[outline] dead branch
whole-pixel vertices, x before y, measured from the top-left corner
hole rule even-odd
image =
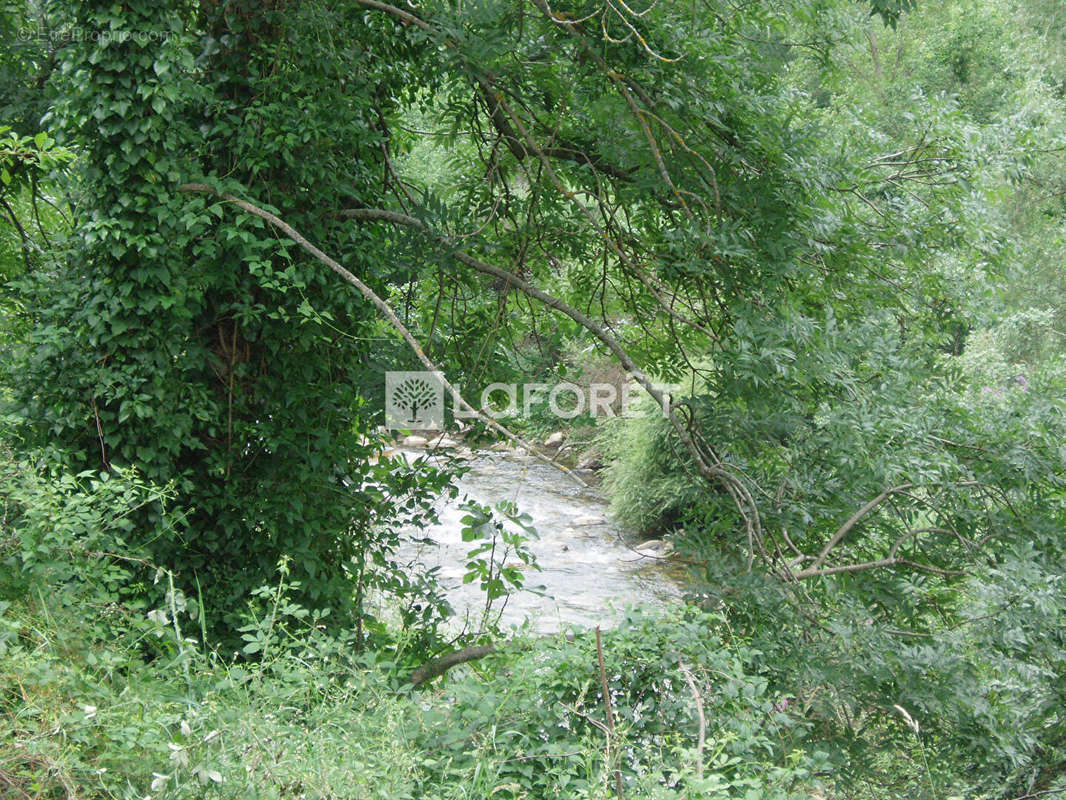
[[[704,767],[703,762],[703,754],[705,745],[706,729],[706,721],[702,697],[695,682],[694,676],[684,662],[679,659],[679,667],[692,694],[694,701],[699,724],[696,757],[696,763],[697,777],[702,780]]]
[[[606,675],[603,653],[600,626],[595,627],[596,648],[606,722],[606,750],[605,757],[608,767],[612,764],[614,744],[614,717],[610,695],[609,686]],[[614,771],[616,787],[617,800],[624,800],[621,771],[616,767]]]
[[[453,667],[465,663],[482,658],[497,651],[497,647],[493,644],[467,646],[434,659],[419,667],[412,673],[409,680],[413,687],[417,687],[442,675]]]

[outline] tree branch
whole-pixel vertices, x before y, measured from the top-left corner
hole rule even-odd
[[[905,483],[888,489],[860,508],[836,531],[815,559],[814,564],[802,572],[818,572],[830,552],[859,521],[891,495],[912,488],[915,484]]]
[[[744,482],[718,461],[710,464],[696,438],[676,412],[667,398],[628,354],[615,337],[601,325],[563,301],[542,291],[514,274],[494,265],[482,261],[459,249],[453,248],[450,252],[456,259],[478,271],[500,278],[529,296],[566,315],[595,335],[608,349],[649,395],[660,405],[678,436],[692,457],[698,472],[707,480],[722,485],[732,498],[744,520],[750,542],[755,542],[761,549],[761,526],[758,507]],[[408,215],[384,209],[363,209],[342,210],[339,214],[351,219],[387,221],[394,224],[407,226],[428,234],[451,247],[451,242],[445,237],[430,230],[422,221]]]
[[[355,275],[311,243],[296,230],[274,214],[246,201],[202,183],[189,183],[178,187],[181,192],[206,194],[216,196],[266,221],[283,232],[301,247],[358,289],[363,296],[375,305],[409,346],[426,369],[439,375],[443,384],[448,390],[456,406],[468,413],[473,413],[490,428],[523,446],[538,459],[564,472],[574,481],[587,488],[587,483],[566,467],[539,453],[533,446],[486,414],[467,403],[454,385],[443,376],[443,372],[425,354],[420,344],[388,304]]]
[[[477,81],[479,93],[486,105],[492,125],[502,137],[512,155],[519,161],[537,154],[528,149],[521,141],[502,110],[497,89],[484,77],[478,76]],[[574,143],[564,141],[562,146],[539,149],[545,156],[559,160],[569,160],[581,165],[586,165],[618,180],[632,182],[634,169],[624,169],[607,161],[601,156],[594,153],[590,155]]]
[[[496,645],[491,644],[477,645],[465,647],[434,659],[419,667],[412,673],[409,680],[412,685],[417,687],[442,675],[451,668],[458,665],[482,658],[497,651]]]

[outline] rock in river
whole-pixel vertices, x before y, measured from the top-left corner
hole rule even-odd
[[[589,526],[606,524],[607,520],[603,517],[598,515],[583,515],[574,518],[570,523],[574,526]]]

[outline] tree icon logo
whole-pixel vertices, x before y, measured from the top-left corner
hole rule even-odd
[[[429,381],[419,378],[408,378],[397,387],[393,395],[393,402],[400,409],[406,409],[409,413],[410,418],[406,421],[412,424],[419,422],[419,412],[427,409],[436,399],[434,388]]]
[[[385,403],[386,429],[442,429],[444,425],[443,383],[441,374],[427,371],[419,372],[391,372],[386,372]]]

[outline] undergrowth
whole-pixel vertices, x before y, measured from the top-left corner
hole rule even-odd
[[[440,798],[600,798],[617,791],[618,775],[626,797],[803,797],[815,785],[813,761],[796,742],[803,726],[786,714],[755,666],[757,654],[725,634],[724,619],[689,607],[652,615],[634,612],[603,638],[603,675],[593,632],[511,641],[488,659],[451,671],[442,683],[415,690],[407,679],[420,654],[400,635],[360,650],[356,633],[339,631],[302,606],[286,558],[279,562],[274,583],[258,590],[243,613],[243,652],[222,652],[208,639],[199,597],[186,597],[167,570],[157,569],[123,540],[128,510],[146,502],[166,504],[168,493],[129,474],[43,477],[23,463],[5,485],[0,616],[0,796],[18,798]],[[610,712],[603,701],[603,679],[610,689]],[[158,592],[145,592],[140,582],[152,583]]]
[[[278,562],[272,582],[253,592],[232,635],[243,647],[224,650],[209,637],[202,603],[126,541],[128,511],[145,503],[168,504],[169,492],[131,474],[42,476],[28,464],[7,463],[0,553],[0,798],[49,798],[311,798],[415,800],[594,798],[952,798],[1017,798],[1019,785],[1054,794],[1063,791],[1062,689],[1063,643],[1054,621],[1066,606],[1060,568],[1036,567],[1032,553],[1002,560],[989,579],[964,586],[949,628],[916,617],[902,633],[877,603],[860,603],[832,582],[799,594],[750,572],[744,582],[708,572],[696,602],[650,613],[632,609],[599,643],[595,631],[496,640],[496,652],[416,689],[411,671],[433,655],[422,636],[401,626],[374,635],[326,624],[324,610],[306,609],[287,557]],[[920,587],[898,583],[896,593],[911,596]],[[486,564],[488,586],[499,580]]]

